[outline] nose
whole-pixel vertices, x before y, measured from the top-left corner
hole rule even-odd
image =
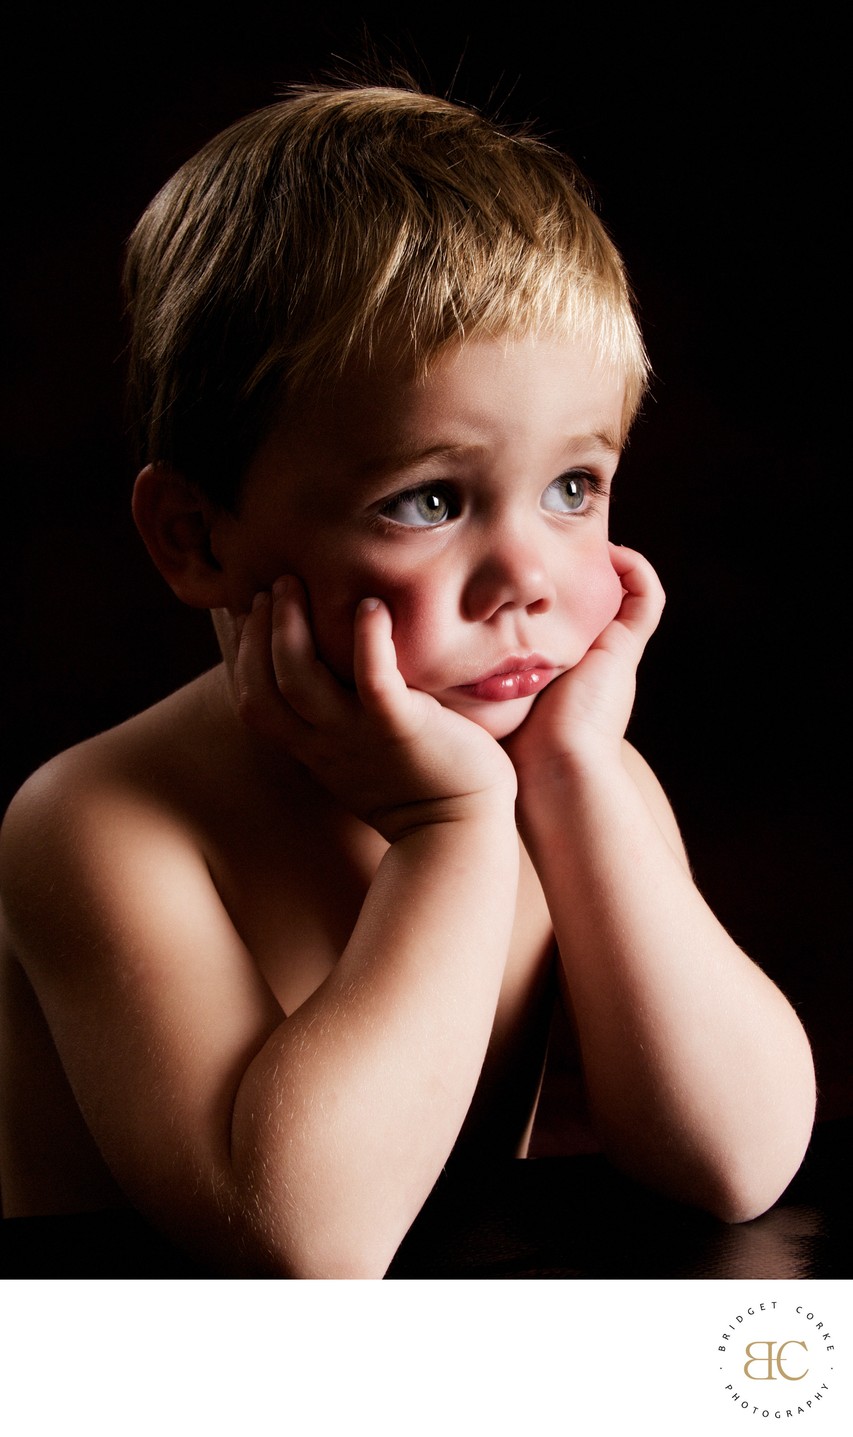
[[[519,609],[531,614],[544,613],[552,608],[555,598],[555,587],[540,544],[536,543],[533,536],[519,527],[504,524],[486,535],[473,557],[472,568],[463,592],[463,613],[468,620],[483,622],[503,609]]]

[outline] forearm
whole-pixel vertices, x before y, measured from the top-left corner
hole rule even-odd
[[[390,847],[374,879],[350,942],[326,983],[272,1034],[241,1081],[234,1112],[232,1149],[234,1182],[254,1195],[269,1245],[287,1270],[310,1276],[381,1275],[432,1187],[456,1139],[474,1092],[490,1035],[512,929],[518,870],[518,846],[510,803],[473,821],[450,822],[416,830]]]
[[[566,760],[551,778],[547,802],[528,804],[525,836],[551,908],[578,1033],[591,1109],[606,1149],[624,1169],[674,1195],[732,1218],[754,1215],[774,1201],[800,1163],[813,1120],[814,1078],[808,1043],[793,1010],[775,986],[738,948],[708,908],[630,775],[619,763],[583,766]]]

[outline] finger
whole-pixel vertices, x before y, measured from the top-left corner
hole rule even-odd
[[[354,673],[357,692],[365,711],[389,724],[399,723],[403,719],[409,690],[397,666],[391,614],[386,605],[379,599],[367,598],[360,603],[356,612],[354,628]]]
[[[304,726],[296,714],[283,702],[277,686],[271,655],[272,603],[270,594],[256,594],[252,609],[242,623],[234,669],[234,681],[238,710],[241,718],[253,730],[271,738],[283,739],[292,743]]]
[[[622,584],[624,597],[615,621],[627,626],[644,645],[658,625],[665,602],[664,590],[653,567],[643,555],[624,546],[609,544],[611,562]]]
[[[612,565],[629,590],[639,592],[648,586],[659,585],[658,577],[652,565],[641,553],[626,546],[616,544],[611,542],[608,546]]]
[[[304,591],[298,580],[288,576],[276,581],[273,587],[271,622],[271,659],[277,689],[288,704],[303,720],[311,724],[327,722],[339,712],[344,695],[343,691],[328,669],[317,656],[316,647],[308,616]]]

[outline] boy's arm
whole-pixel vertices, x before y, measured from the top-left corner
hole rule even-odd
[[[508,746],[518,768],[520,825],[552,912],[580,1047],[591,1109],[607,1152],[632,1175],[732,1221],[753,1217],[772,1204],[797,1170],[808,1141],[814,1114],[814,1076],[809,1046],[799,1021],[782,994],[724,931],[693,883],[672,813],[651,771],[621,737],[630,712],[635,666],[659,616],[663,596],[648,563],[628,550],[612,551],[626,592],[622,610],[578,667],[545,690],[526,725]]]
[[[62,760],[60,783],[44,770],[13,806],[3,832],[3,888],[18,952],[38,995],[82,1111],[113,1173],[132,1202],[191,1250],[233,1272],[343,1277],[381,1275],[448,1157],[476,1087],[494,1016],[514,915],[518,858],[512,767],[496,743],[472,725],[451,733],[441,707],[408,715],[388,680],[389,650],[382,636],[368,656],[366,731],[393,736],[398,750],[370,791],[390,843],[341,960],[312,996],[286,1020],[219,901],[198,844],[159,805],[104,778],[102,757],[93,768],[90,746]],[[456,790],[451,789],[446,753],[456,756]]]

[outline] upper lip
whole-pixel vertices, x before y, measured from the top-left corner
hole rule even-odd
[[[530,655],[522,656],[514,655],[507,658],[487,672],[459,686],[470,687],[492,678],[506,674],[524,672],[536,669],[553,669],[557,667],[556,663],[543,656],[535,653]]]

